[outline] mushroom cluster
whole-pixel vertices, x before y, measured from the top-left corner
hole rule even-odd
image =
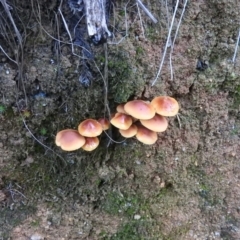
[[[107,130],[110,126],[110,124],[108,120],[104,118],[102,118],[98,120],[98,121],[94,119],[87,119],[81,122],[78,127],[78,130],[68,129],[63,130],[57,133],[56,137],[55,142],[57,146],[61,147],[62,150],[67,151],[72,151],[77,150],[81,148],[86,151],[92,151],[97,148],[99,144],[99,140],[98,136],[102,133],[103,130]]]
[[[160,96],[154,98],[151,102],[147,102],[142,100],[136,100],[130,101],[124,104],[120,104],[117,108],[117,112],[111,120],[111,124],[118,128],[121,135],[126,138],[130,138],[135,136],[140,142],[150,145],[155,143],[158,137],[156,133],[162,132],[166,130],[168,126],[168,122],[166,117],[169,117],[177,115],[179,110],[179,105],[177,101],[173,98],[168,96]]]
[[[98,147],[99,143],[98,136],[110,127],[110,123],[114,126],[119,129],[119,133],[126,138],[136,137],[141,142],[148,145],[154,144],[158,139],[157,133],[165,131],[169,125],[166,117],[176,116],[179,110],[179,104],[174,98],[167,96],[160,96],[155,98],[150,102],[139,100],[134,100],[117,106],[117,111],[111,118],[110,122],[105,118],[101,118],[97,120],[93,119],[87,119],[81,122],[78,127],[78,130],[68,129],[63,130],[57,133],[55,141],[56,145],[65,151],[73,151],[81,148],[87,151],[92,151]]]

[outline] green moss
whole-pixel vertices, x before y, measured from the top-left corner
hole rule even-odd
[[[169,240],[184,239],[184,238],[189,230],[190,230],[190,226],[191,224],[189,223],[185,223],[187,224],[181,225],[173,229],[168,235],[163,237],[162,239],[165,240]]]
[[[31,226],[35,227],[39,227],[40,225],[40,219],[35,219],[37,220],[33,220],[30,224],[31,224]]]
[[[4,113],[7,118],[10,119],[15,118],[16,115],[15,114],[12,107],[8,107],[7,109],[6,107]]]
[[[124,215],[130,217],[131,217],[140,210],[143,203],[142,201],[139,197],[135,196],[133,196],[121,195],[115,192],[110,192],[106,197],[103,204],[103,208],[107,213],[115,215]]]
[[[207,206],[214,206],[220,203],[221,199],[217,194],[217,192],[213,192],[212,190],[213,190],[212,184],[213,179],[212,179],[204,172],[200,166],[196,166],[195,164],[190,164],[192,165],[188,167],[188,174],[193,178],[199,183],[198,188],[195,193],[201,198],[199,198],[200,208],[203,210],[205,210]]]
[[[96,63],[97,61],[98,65],[106,63],[105,62],[105,57],[103,55],[99,54],[96,56]]]
[[[236,85],[238,86],[235,86],[235,90],[233,94],[233,103],[232,107],[235,109],[238,109],[240,105],[240,85]]]
[[[240,78],[234,71],[230,71],[227,75],[225,81],[222,83],[221,88],[223,90],[229,92],[229,96],[233,99],[231,106],[234,109],[239,109],[240,103],[240,83],[239,85]]]
[[[154,27],[148,26],[150,27],[146,28],[145,34],[150,40],[154,41],[158,39],[159,37],[159,36],[156,30],[156,27]]]
[[[0,104],[0,114],[2,114],[6,111],[6,107],[4,105]]]
[[[165,199],[167,197],[172,197],[172,198],[174,197],[174,193],[172,191],[172,187],[169,187],[167,186],[163,188],[156,194],[156,198],[159,200],[160,199]]]
[[[36,212],[36,208],[32,206],[24,205],[19,205],[21,206],[17,207],[13,210],[7,207],[0,209],[0,230],[1,228],[0,234],[0,238],[7,239],[8,239],[9,236],[8,235],[12,228],[16,227],[18,225],[23,221],[31,214],[32,214]]]
[[[136,80],[133,76],[132,68],[130,62],[130,61],[127,56],[125,56],[123,52],[119,51],[117,54],[109,58],[108,66],[109,70],[109,95],[113,97],[114,101],[118,103],[126,102],[130,97],[132,95],[134,95],[135,91],[137,88],[136,84]]]
[[[151,226],[148,222],[144,221],[131,221],[127,223],[126,223],[119,228],[118,232],[109,238],[107,239],[112,240],[127,240],[125,239],[132,240],[143,240],[147,238],[148,239],[155,239],[153,238],[149,238],[150,235],[151,237]]]
[[[139,57],[143,56],[144,52],[143,48],[141,46],[137,46],[136,49],[136,53],[137,57]]]
[[[22,113],[22,115],[25,119],[31,117],[31,112],[30,111],[26,109],[26,111],[25,109]]]
[[[178,226],[175,228],[173,228],[171,232],[166,235],[162,233],[161,234],[161,230],[157,232],[155,231],[160,227],[161,223],[150,220],[133,220],[128,222],[121,225],[117,233],[110,237],[106,237],[103,239],[114,240],[123,240],[127,239],[132,240],[143,240],[147,239],[152,240],[171,240],[182,239],[190,229],[190,223],[187,223],[183,225]]]
[[[48,131],[47,130],[45,127],[41,127],[40,130],[40,134],[44,136],[46,135]]]
[[[230,133],[233,137],[235,135],[239,135],[240,131],[240,128],[239,127],[235,127],[230,130]]]
[[[148,148],[148,146],[145,146],[137,141],[136,139],[129,139],[125,141],[124,144],[119,144],[115,146],[114,151],[112,158],[114,160],[123,168],[127,169],[131,169],[135,168],[136,164],[136,161],[144,161],[146,155],[144,151],[145,147]],[[128,156],[127,158],[125,157]]]

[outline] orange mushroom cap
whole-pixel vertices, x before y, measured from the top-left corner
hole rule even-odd
[[[102,125],[97,121],[93,119],[87,119],[85,120],[79,124],[78,128],[78,132],[83,136],[88,137],[94,137],[99,136],[102,132]]]
[[[110,120],[111,124],[120,129],[125,130],[129,128],[132,124],[132,120],[131,116],[127,115],[123,113],[116,113],[114,117]]]
[[[133,124],[126,130],[119,129],[120,134],[124,137],[126,138],[130,138],[136,135],[138,127],[137,129],[137,126],[134,124]]]
[[[166,130],[168,126],[168,122],[166,118],[166,117],[156,114],[155,115],[152,119],[146,120],[140,120],[141,124],[150,130],[157,132],[162,132]]]
[[[110,127],[110,123],[108,119],[106,118],[101,118],[97,120],[99,121],[98,122],[101,124],[102,128],[104,131],[109,129]]]
[[[126,104],[121,104],[119,105],[118,105],[116,109],[118,111],[116,112],[123,113],[127,114],[127,113],[124,109],[124,105]]]
[[[92,151],[98,147],[99,143],[99,139],[96,137],[86,137],[86,141],[84,145],[83,144],[82,149],[84,149],[86,151]]]
[[[138,119],[150,119],[154,117],[155,113],[155,111],[153,107],[150,103],[140,100],[134,100],[127,102],[124,106],[124,110],[129,114],[135,118]]]
[[[72,151],[76,150],[80,148],[84,145],[86,141],[84,137],[80,135],[78,131],[76,130],[70,129],[66,129],[57,133],[56,137],[55,142],[57,146],[61,147],[62,150],[67,151]]]
[[[157,140],[158,136],[157,138],[157,133],[148,129],[145,127],[141,125],[138,126],[138,130],[136,136],[137,140],[145,144],[150,145],[154,144]]]
[[[155,97],[151,102],[151,104],[157,113],[163,116],[174,116],[178,114],[179,109],[179,105],[177,101],[173,98],[168,96],[158,96],[160,97]]]

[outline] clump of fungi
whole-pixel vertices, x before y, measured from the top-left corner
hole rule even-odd
[[[69,129],[63,130],[57,133],[55,143],[65,151],[73,151],[81,148],[87,151],[92,151],[98,147],[99,143],[98,136],[110,127],[110,123],[115,127],[119,129],[119,133],[126,138],[136,137],[141,142],[148,145],[154,144],[157,141],[158,137],[157,133],[163,132],[167,129],[168,125],[167,117],[171,117],[177,115],[179,110],[179,104],[174,98],[167,96],[155,97],[151,102],[140,100],[134,100],[117,106],[117,112],[112,116],[110,121],[104,117],[97,120],[93,119],[87,119],[81,122],[78,127],[78,130]]]
[[[55,141],[56,145],[62,148],[62,150],[68,151],[72,151],[77,150],[81,148],[85,150],[86,151],[92,151],[97,148],[99,144],[99,140],[98,137],[103,131],[108,129],[110,126],[110,124],[108,120],[104,118],[102,118],[98,120],[98,121],[94,119],[87,119],[81,122],[78,127],[78,130],[69,129],[63,130],[57,133]]]

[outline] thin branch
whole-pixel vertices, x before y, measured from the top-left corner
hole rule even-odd
[[[174,47],[174,46],[177,36],[182,20],[183,16],[185,12],[186,7],[188,0],[185,0],[182,12],[178,23],[174,38],[171,46],[170,57],[170,62],[171,76],[171,80],[173,80],[173,75],[172,60],[172,55]]]
[[[108,102],[108,50],[107,45],[108,44],[104,43],[105,60],[104,71],[104,88],[105,92],[104,99],[104,103],[105,111],[107,111],[108,117],[108,119],[111,119],[111,114]],[[110,127],[108,131],[108,132],[110,136],[110,140],[108,144],[108,147],[111,143],[112,135],[112,128]]]
[[[28,126],[22,114],[20,113],[21,118],[24,125],[27,130],[33,139],[36,141],[42,146],[46,149],[50,151],[56,155],[58,157],[66,164],[66,161],[62,158],[64,157],[62,157],[58,154],[52,149],[44,144],[39,140],[35,137],[35,136],[31,131]],[[19,106],[17,104],[17,106],[19,110]]]
[[[9,60],[13,62],[18,66],[18,62],[17,62],[10,57],[5,51],[0,44],[0,48],[5,55]]]
[[[238,49],[238,47],[240,39],[240,28],[239,30],[238,36],[237,40],[234,53],[232,60],[233,63],[235,63],[237,53]]]
[[[156,24],[158,21],[157,20],[153,15],[144,5],[141,0],[136,0],[137,2],[137,6],[139,3],[139,5],[146,14],[146,16],[147,14],[149,18]]]
[[[104,131],[104,132],[111,141],[115,143],[120,144],[126,141],[126,139],[122,140],[124,141],[119,142],[114,140],[108,135],[106,131]]]
[[[161,63],[160,63],[158,72],[157,73],[156,77],[152,83],[151,87],[152,86],[154,86],[161,72],[163,65],[165,59],[168,46],[170,41],[171,35],[172,30],[175,19],[176,13],[178,8],[179,2],[179,0],[177,0],[177,1],[174,12],[171,23],[168,33],[168,35],[164,51]]]
[[[140,21],[141,25],[142,32],[145,39],[145,36],[143,24],[140,11],[139,6],[139,5],[137,2],[137,7]]]
[[[168,6],[168,0],[165,0],[165,9],[167,17],[167,28],[169,32],[170,24],[169,9]],[[170,67],[170,71],[172,74],[172,64],[171,57],[169,63]]]
[[[180,130],[182,127],[181,122],[179,114],[177,114],[177,118]]]
[[[74,44],[72,43],[73,41],[72,42],[72,37],[69,29],[65,19],[62,13],[60,8],[58,8],[58,12],[59,12],[61,17],[64,24],[64,26],[70,39],[71,44],[72,54],[78,57],[82,58],[84,58],[80,56],[75,53],[74,48]],[[87,51],[88,52],[90,51],[82,46],[81,47],[81,48]],[[75,32],[75,27],[74,30]]]
[[[17,28],[15,23],[10,12],[11,7],[6,3],[6,0],[0,0],[0,1],[2,4],[6,13],[12,24],[18,40],[21,47],[22,49],[22,37],[20,33],[19,32],[18,28]]]
[[[15,199],[14,195],[16,194],[17,195],[18,194],[22,196],[23,198],[27,199],[27,197],[22,193],[18,190],[13,188],[12,183],[9,183],[9,184],[6,189],[10,192],[13,202],[16,202]]]
[[[165,0],[165,7],[167,18],[167,23],[168,31],[170,26],[169,15],[168,4],[168,0]]]
[[[130,0],[126,3],[126,4],[124,8],[125,20],[125,36],[121,38],[118,42],[108,42],[108,44],[113,45],[117,45],[121,43],[127,36],[128,38],[128,30],[127,15],[127,7],[130,1]],[[113,35],[114,37],[114,34]]]
[[[67,24],[65,19],[62,13],[60,8],[58,8],[58,12],[59,12],[63,22],[65,28],[69,37],[71,43],[72,43],[72,37]],[[71,44],[72,52],[73,54],[74,50],[73,44]]]
[[[61,41],[61,40],[56,38],[49,33],[48,32],[42,25],[39,19],[36,16],[36,20],[41,28],[41,30],[42,30],[52,39],[58,42],[58,43],[62,43],[64,44],[71,45],[72,47],[73,43],[71,42]],[[78,55],[74,52],[73,51],[73,55],[79,57],[79,58],[83,58],[82,56]],[[65,21],[64,26],[66,26],[68,25],[65,25],[66,22],[63,16],[61,14],[61,9],[60,12],[61,17],[63,17],[63,22]],[[61,2],[58,9],[60,9],[62,4],[62,0]],[[33,0],[31,1],[32,3],[32,8],[33,6]],[[37,15],[40,15],[36,13],[34,13]],[[66,30],[69,28],[67,26]],[[67,32],[69,32],[68,30]],[[72,39],[71,37],[70,39]]]
[[[111,114],[110,109],[108,103],[108,53],[107,44],[104,44],[105,58],[104,75],[104,87],[105,93],[104,102],[105,108],[107,112],[109,119],[111,118]]]

